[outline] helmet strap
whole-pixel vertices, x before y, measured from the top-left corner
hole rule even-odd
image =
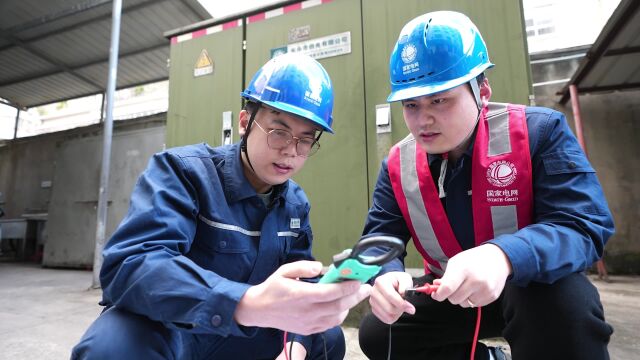
[[[477,105],[477,106],[479,113],[482,109],[483,105],[481,97],[480,90],[478,83],[477,76],[470,81],[469,82],[470,87]]]
[[[261,106],[261,102],[258,102],[256,107],[254,111],[252,111],[247,127],[245,133],[242,138],[241,147],[241,151],[245,153],[246,158],[249,165],[252,170],[255,174],[255,170],[253,167],[248,154],[247,147],[249,133],[255,118]]]
[[[480,87],[479,89],[477,78],[474,78],[468,82],[477,105],[478,113],[476,117],[475,124],[461,143],[453,149],[457,149],[465,144],[469,138],[471,138],[475,132],[478,123],[481,115],[483,105],[482,100],[480,96]]]

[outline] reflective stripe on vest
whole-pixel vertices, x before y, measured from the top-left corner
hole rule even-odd
[[[532,198],[531,165],[525,111],[525,106],[491,103],[483,109],[479,122],[474,145],[472,165],[472,203],[475,239],[476,246],[499,235],[513,233],[532,222]],[[389,176],[397,202],[414,240],[416,247],[424,258],[426,270],[439,275],[443,275],[448,259],[463,250],[456,239],[441,202],[429,168],[427,155],[416,143],[415,139],[410,135],[391,149],[388,162]]]

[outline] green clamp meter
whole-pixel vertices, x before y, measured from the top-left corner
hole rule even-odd
[[[356,280],[365,283],[379,272],[382,265],[402,254],[405,248],[404,242],[396,237],[375,235],[362,237],[352,249],[347,249],[333,257],[333,262],[326,273],[319,281],[319,283],[333,283],[348,280]],[[363,256],[362,253],[366,250],[373,247],[386,247],[388,250],[383,254],[379,256]]]

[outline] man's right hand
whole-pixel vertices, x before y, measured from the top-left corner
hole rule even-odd
[[[274,328],[303,335],[318,333],[339,325],[343,322],[347,315],[349,310],[368,296],[371,290],[371,286],[352,281],[330,284],[316,284],[299,281],[298,278],[311,278],[320,275],[323,266],[320,262],[304,261],[300,261],[283,265],[266,280],[262,283],[248,289],[238,304],[235,314],[235,319],[239,325]]]
[[[369,301],[374,315],[383,322],[389,324],[396,322],[403,313],[415,314],[415,307],[402,297],[405,291],[413,286],[413,281],[411,275],[405,272],[390,272],[376,278]]]

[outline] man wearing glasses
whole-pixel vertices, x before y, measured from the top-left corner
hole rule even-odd
[[[283,342],[291,353],[290,359],[343,359],[345,351],[344,337],[339,327],[351,308],[368,296],[371,286],[352,281],[336,284],[313,284],[296,280],[318,276],[323,266],[311,256],[312,234],[308,218],[310,206],[302,189],[290,179],[320,147],[318,140],[324,131],[332,133],[333,92],[328,74],[318,62],[304,55],[284,54],[271,60],[258,71],[242,95],[247,102],[238,117],[242,143],[214,148],[201,144],[171,149],[155,155],[133,191],[129,212],[106,246],[101,274],[105,311],[91,326],[73,351],[73,359],[169,359],[284,359]]]

